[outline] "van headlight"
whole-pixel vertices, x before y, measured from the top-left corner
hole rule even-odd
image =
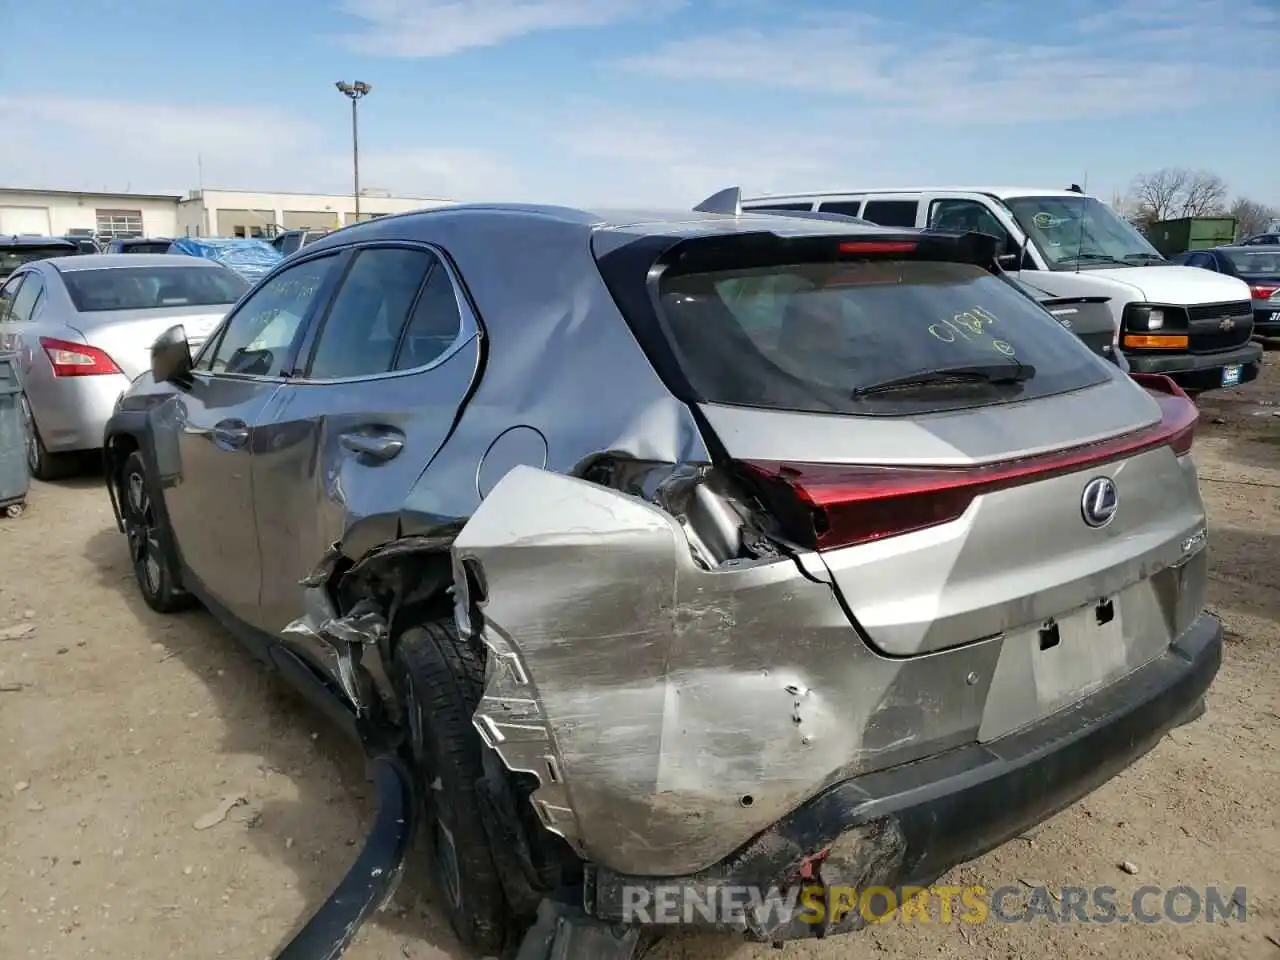
[[[1139,304],[1130,304],[1126,309],[1127,328],[1134,331],[1151,331],[1163,329],[1165,322],[1165,313],[1163,309]]]

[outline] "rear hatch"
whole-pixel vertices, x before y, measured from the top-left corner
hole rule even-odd
[[[1178,601],[1175,590],[1155,590],[1148,580],[1179,562],[1205,522],[1188,453],[1196,410],[1167,380],[1156,393],[1140,388],[984,265],[990,255],[963,238],[924,234],[870,240],[740,235],[682,241],[662,253],[645,273],[651,313],[605,256],[601,270],[660,375],[696,411],[717,460],[747,482],[776,524],[774,539],[817,552],[853,624],[872,648],[889,657],[913,657],[1055,622],[1111,617],[1125,636],[1096,655],[1141,663],[1166,648]]]
[[[21,238],[8,240],[0,238],[0,281],[6,278],[24,264],[29,262],[67,256],[73,256],[79,253],[78,248],[71,242],[59,239],[54,239],[44,242],[38,239]]]

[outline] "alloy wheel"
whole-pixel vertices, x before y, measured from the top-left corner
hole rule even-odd
[[[29,402],[24,394],[20,401],[20,409],[24,431],[24,447],[29,473],[33,476],[39,472],[40,460],[40,443],[36,430],[34,419]]]
[[[161,584],[160,557],[160,546],[153,508],[147,491],[144,477],[139,473],[135,472],[128,475],[126,496],[128,505],[126,529],[131,558],[136,570],[143,580],[145,588],[152,597],[159,593]]]

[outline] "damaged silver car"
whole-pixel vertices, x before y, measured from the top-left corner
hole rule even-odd
[[[463,942],[493,953],[525,936],[524,957],[566,936],[583,938],[568,956],[626,956],[637,939],[629,906],[671,887],[917,886],[990,849],[1088,794],[1197,714],[1221,660],[1222,627],[1204,608],[1206,523],[1191,452],[1197,409],[1167,378],[1129,376],[1090,350],[1001,274],[990,237],[741,211],[723,194],[694,211],[605,213],[539,206],[465,205],[382,218],[330,233],[272,270],[192,357],[180,326],[155,343],[151,368],[123,394],[106,434],[108,486],[145,601],[159,612],[198,602],[360,740],[372,761],[382,808],[367,845],[341,887],[281,956],[334,957],[395,885],[413,829],[427,835],[439,898]],[[863,925],[858,909],[814,924],[747,904],[735,912],[691,920],[765,942],[830,935]]]

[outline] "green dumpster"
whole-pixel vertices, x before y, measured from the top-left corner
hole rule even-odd
[[[1167,258],[1189,250],[1199,250],[1232,244],[1235,238],[1237,223],[1234,217],[1206,217],[1181,218],[1154,222],[1146,229],[1147,237],[1157,251]]]

